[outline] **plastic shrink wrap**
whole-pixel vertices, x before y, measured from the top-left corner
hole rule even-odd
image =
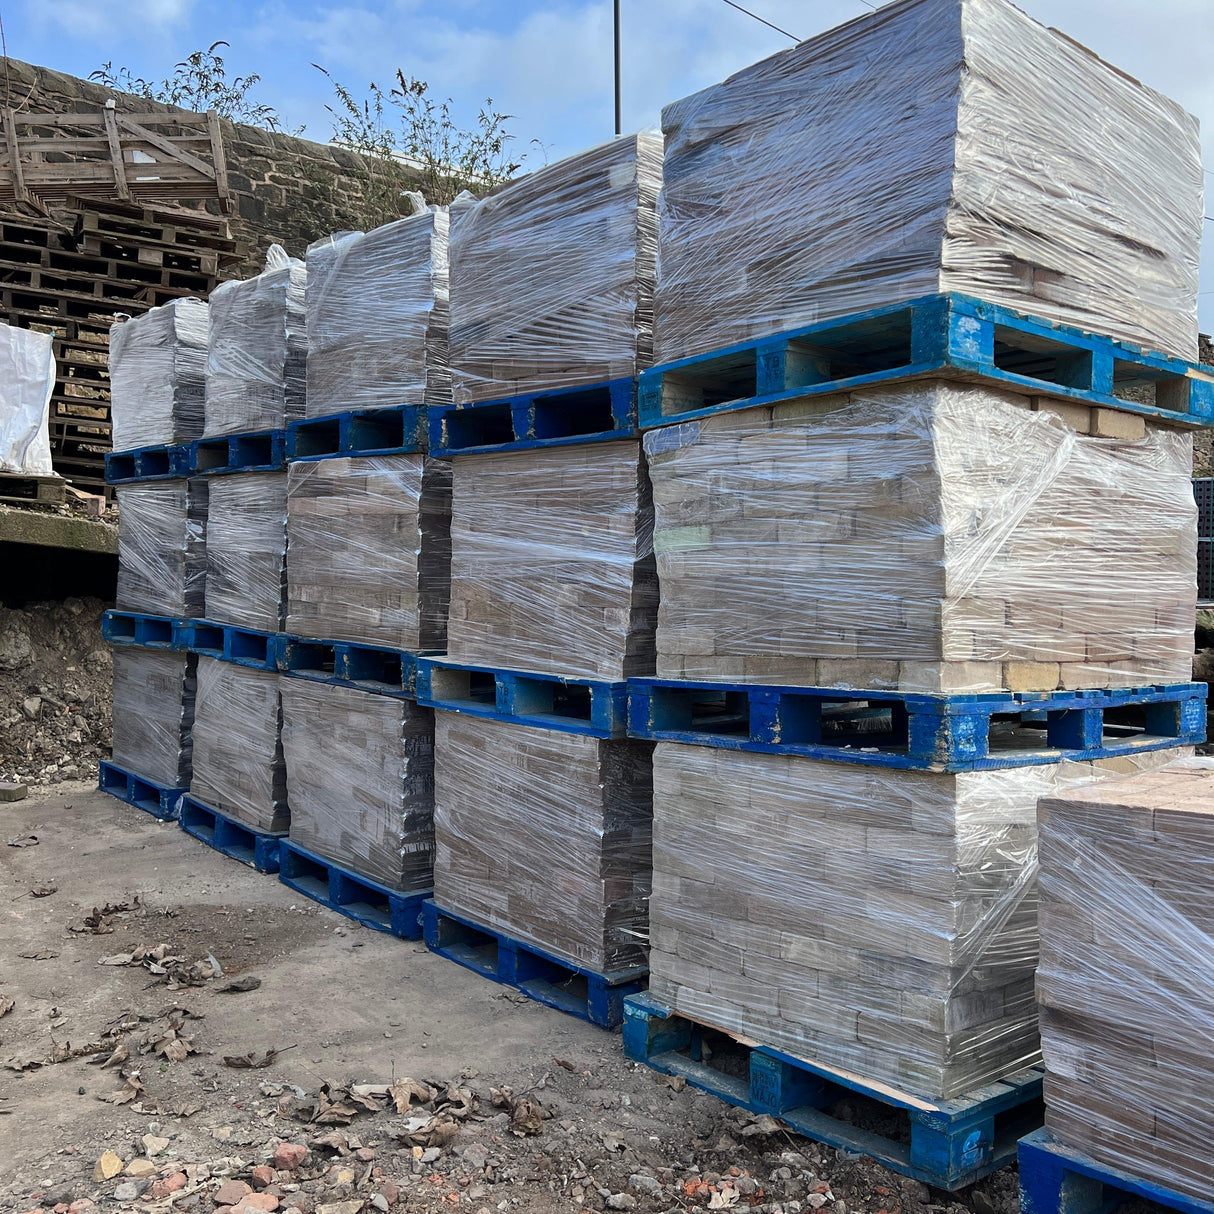
[[[1039,1048],[1033,977],[1037,958],[1036,805],[1039,796],[1080,783],[1161,765],[1182,752],[1180,748],[1126,759],[957,774],[885,769],[661,742],[654,753],[653,893],[650,902],[650,990],[656,998],[688,1017],[815,1062],[844,1069],[933,1100],[959,1095],[1036,1062]]]
[[[265,271],[249,280],[222,282],[210,295],[209,345],[205,382],[205,437],[280,428],[305,414],[307,337],[305,325],[305,295],[306,271],[304,262],[287,256],[280,246],[273,245],[267,255]]]
[[[434,782],[434,724],[432,711],[408,701],[329,684],[287,678],[282,680],[283,742],[291,814],[290,839],[319,856],[374,881],[401,890],[429,889],[432,885]]]
[[[453,462],[452,577],[447,653],[453,661],[573,677],[615,680],[652,673],[657,591],[652,543],[652,499],[640,443],[630,440],[456,457]]]
[[[281,732],[282,713],[279,691],[280,675],[200,655],[197,670],[197,690],[193,736],[193,767],[190,794],[215,810],[262,832],[286,832],[290,823]]]
[[[119,560],[116,605],[120,610],[152,613],[176,618],[199,617],[205,614],[206,534],[209,483],[205,477],[119,486],[116,491],[119,509]]]
[[[1196,516],[1191,485],[1192,436],[1125,413],[1039,401],[982,388],[922,381],[717,415],[645,434],[656,511],[655,544],[660,591],[656,668],[662,677],[935,692],[1101,688],[1189,681],[1196,600]]]
[[[206,369],[210,310],[204,301],[183,297],[139,316],[118,321],[110,327],[108,364],[109,368],[113,448],[118,451],[157,445],[181,444],[200,437],[203,433]]]
[[[306,413],[311,418],[348,410],[381,408],[406,404],[442,405],[452,399],[447,347],[449,297],[447,247],[449,216],[446,207],[434,207],[370,231],[340,233],[311,244],[307,256],[306,322],[308,342]]]
[[[606,740],[439,711],[435,715],[435,900],[440,907],[537,947],[570,963],[609,975],[643,963],[650,876],[652,792],[651,743]]]
[[[206,606],[208,618],[216,622],[273,633],[280,629],[285,598],[286,515],[287,511],[287,472],[236,473],[210,477],[206,545]]]
[[[288,466],[287,515],[287,631],[300,636],[365,643],[398,649],[442,651],[445,647],[450,580],[451,463],[412,454],[395,456],[338,458],[292,461]]]
[[[197,656],[119,645],[114,649],[113,724],[112,759],[120,768],[170,790],[190,786],[192,755],[192,728],[195,710]]]
[[[455,403],[460,403],[632,377],[651,362],[654,264],[656,253],[656,201],[661,175],[661,137],[654,131],[605,143],[503,185],[478,202],[453,204],[451,219],[451,306],[450,351]]]
[[[1045,1066],[1046,1123],[1056,1139],[1110,1166],[1203,1200],[1214,1192],[1214,1106],[1210,1098],[1214,1069],[1209,1046],[1214,1029],[1214,763],[1208,759],[1191,759],[1133,779],[1071,793],[1057,793],[1040,804],[1041,961],[1037,983]]]
[[[51,335],[0,324],[0,472],[29,476],[54,476],[49,441],[49,406],[56,379],[56,368]]]
[[[1073,41],[1035,22],[1005,0],[900,0],[771,57],[662,110],[665,150],[655,328],[656,359],[659,363],[861,310],[951,290],[1190,360],[1197,356],[1196,296],[1203,193],[1197,122],[1179,106],[1116,70]]]

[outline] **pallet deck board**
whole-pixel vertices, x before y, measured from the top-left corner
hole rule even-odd
[[[109,794],[126,803],[142,810],[163,821],[172,821],[178,818],[181,800],[189,790],[185,788],[171,788],[145,778],[108,760],[102,760],[99,765],[99,790]]]
[[[494,981],[517,989],[537,1002],[610,1030],[624,1022],[624,999],[645,987],[647,969],[636,966],[617,974],[604,975],[556,957],[542,949],[515,939],[506,933],[441,908],[431,898],[422,903],[424,938],[427,949]]]
[[[637,381],[629,377],[590,385],[492,399],[466,404],[437,406],[429,409],[430,451],[435,456],[450,456],[465,453],[530,449],[541,447],[629,438],[637,434]]]
[[[112,485],[187,477],[193,472],[194,458],[192,444],[181,444],[148,446],[121,452],[108,452],[105,456],[105,476],[107,483]]]
[[[1178,423],[1214,426],[1214,370],[954,293],[927,296],[902,304],[872,309],[665,364],[640,373],[638,392],[639,424],[646,429],[699,418],[721,412],[921,377],[974,379],[1081,404],[1125,410]]]
[[[1022,1138],[1019,1144],[1020,1214],[1105,1214],[1127,1199],[1138,1198],[1186,1214],[1214,1214],[1214,1200],[1204,1200],[1180,1193],[1163,1185],[1099,1163],[1083,1153],[1055,1142],[1048,1130],[1041,1129]]]
[[[629,681],[628,733],[636,738],[805,757],[910,770],[951,771],[992,770],[1053,763],[1063,759],[1096,759],[1204,742],[1206,725],[1206,686],[1198,683],[1089,691],[942,695],[634,678]],[[1118,723],[1116,716],[1136,719]]]
[[[0,472],[0,501],[27,504],[33,503],[44,504],[60,504],[65,500],[67,481],[59,476],[26,475]]]
[[[422,940],[422,905],[431,895],[432,890],[400,891],[383,885],[301,847],[287,837],[280,842],[278,879],[294,890],[367,927],[407,940]]]
[[[195,474],[217,475],[235,472],[276,471],[284,468],[286,457],[286,429],[268,430],[201,438],[191,443],[191,469]]]
[[[930,1101],[834,1067],[817,1064],[725,1033],[745,1056],[747,1072],[745,1078],[710,1066],[703,1056],[704,1035],[720,1031],[678,1015],[649,995],[632,995],[626,1000],[623,1039],[625,1056],[662,1073],[683,1076],[687,1082],[735,1106],[776,1117],[804,1136],[843,1150],[867,1155],[900,1173],[951,1192],[970,1184],[1014,1160],[1019,1136],[1042,1122],[1042,1071],[1031,1067],[958,1098]],[[876,1101],[909,1122],[909,1143],[874,1133],[831,1115],[830,1107],[854,1092]]]
[[[420,705],[492,719],[602,738],[618,738],[626,736],[627,683],[571,678],[455,663],[443,657],[421,656],[417,664],[416,696]]]
[[[347,411],[321,417],[301,419],[289,423],[286,434],[286,459],[301,460],[343,456],[381,456],[416,453],[423,448],[422,407],[415,405],[403,405],[391,408]]]
[[[336,684],[384,695],[406,698],[414,698],[418,657],[414,652],[361,643],[315,639],[288,634],[278,634],[276,638],[276,660],[278,671],[295,677]]]
[[[286,833],[261,832],[209,806],[186,793],[181,799],[179,822],[185,832],[223,854],[264,873],[277,873],[279,869],[279,846]]]

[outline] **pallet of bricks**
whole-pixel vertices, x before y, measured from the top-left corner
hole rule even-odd
[[[609,1028],[622,1022],[624,996],[643,986],[645,922],[650,870],[651,744],[625,738],[625,680],[652,672],[656,601],[650,488],[635,425],[635,376],[650,360],[660,141],[648,135],[622,139],[565,159],[470,204],[453,204],[451,218],[450,406],[430,411],[430,454],[448,459],[451,472],[451,592],[446,653],[419,661],[418,698],[435,709],[435,872],[433,901],[424,908],[429,948],[542,1001]]]
[[[120,440],[112,431],[107,363],[107,337],[115,312],[135,316],[178,299],[202,298],[215,286],[218,274],[241,259],[239,247],[227,234],[225,222],[203,212],[148,207],[114,201],[69,200],[69,209],[46,218],[12,214],[0,217],[0,320],[52,334],[57,373],[50,405],[49,426],[55,469],[77,485],[98,492],[104,487],[103,456]]]
[[[1201,171],[1194,121],[1178,108],[1001,0],[904,0],[804,43],[666,108],[652,370],[640,373],[640,415],[655,511],[657,677],[631,682],[630,734],[655,741],[649,993],[626,1000],[625,1052],[834,1146],[862,1152],[942,1189],[957,1189],[1015,1158],[1017,1136],[1041,1124],[1042,1069],[1034,977],[1038,954],[1037,802],[1091,784],[1115,798],[1119,779],[1180,759],[1204,736],[1204,688],[1189,683],[1195,606],[1196,514],[1190,482],[1193,425],[1208,424],[1211,380],[1194,362]],[[873,1100],[902,1119],[889,1138],[843,1118]],[[1079,1118],[1054,1116],[1053,1132],[1073,1144]],[[1160,1078],[1157,1101],[1191,1101]],[[1069,1086],[1067,1100],[1089,1100],[1095,1088]]]

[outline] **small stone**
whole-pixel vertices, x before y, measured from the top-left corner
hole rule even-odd
[[[135,1158],[125,1167],[125,1174],[134,1178],[145,1178],[155,1176],[158,1171],[157,1165],[149,1159],[143,1158]]]
[[[232,1130],[232,1126],[224,1126],[214,1128],[211,1133],[213,1138],[220,1141],[225,1141],[231,1138]]]
[[[153,1183],[149,1191],[153,1200],[159,1200],[186,1187],[187,1179],[185,1172],[178,1172]]]
[[[931,1190],[927,1184],[913,1178],[906,1177],[901,1180],[901,1186],[906,1196],[914,1199],[923,1204],[929,1204],[932,1200]]]
[[[376,1153],[374,1149],[369,1147],[361,1147],[356,1150],[355,1154],[358,1159],[363,1162],[370,1162],[376,1159]]]
[[[149,1133],[142,1138],[145,1154],[150,1159],[166,1150],[170,1144],[170,1140],[166,1138]]]
[[[112,1151],[105,1151],[97,1162],[93,1175],[93,1179],[98,1182],[108,1180],[119,1174],[123,1166],[121,1158]]]
[[[264,1189],[275,1182],[275,1169],[267,1165],[259,1165],[252,1169],[250,1179],[254,1189]]]
[[[846,1202],[841,1199],[834,1201],[833,1210],[833,1214],[848,1214],[848,1208]]]
[[[94,1202],[87,1198],[82,1198],[70,1203],[68,1207],[68,1214],[86,1214],[86,1212],[94,1208]]]
[[[655,1197],[661,1196],[662,1186],[654,1177],[644,1174],[634,1174],[629,1177],[628,1186],[634,1190]]]
[[[272,1161],[275,1168],[279,1170],[294,1171],[299,1167],[308,1155],[308,1147],[290,1142],[283,1142],[276,1149]]]
[[[425,1148],[419,1160],[424,1164],[432,1163],[436,1161],[440,1158],[442,1153],[440,1148],[436,1147]]]
[[[821,1208],[826,1204],[828,1199],[824,1194],[819,1193],[809,1194],[806,1198],[806,1202],[811,1208],[816,1210]]]
[[[398,1201],[400,1194],[399,1186],[390,1181],[384,1181],[380,1187],[380,1192],[390,1205],[394,1204]]]
[[[758,1189],[758,1185],[754,1178],[748,1175],[738,1176],[733,1185],[743,1197],[749,1197],[755,1195]]]
[[[636,1209],[637,1204],[636,1198],[629,1194],[621,1192],[610,1195],[606,1200],[607,1209],[624,1211]]]
[[[356,1174],[353,1169],[346,1167],[337,1167],[333,1174],[333,1183],[339,1185],[353,1185],[356,1179]]]
[[[276,1196],[266,1193],[251,1193],[229,1208],[233,1214],[252,1214],[277,1210],[280,1201]]]
[[[126,1181],[117,1185],[113,1193],[114,1199],[118,1201],[134,1201],[139,1195],[138,1185],[133,1181]]]
[[[251,1186],[242,1181],[231,1179],[224,1182],[213,1195],[213,1201],[216,1206],[225,1205],[233,1205],[252,1192]]]
[[[374,1193],[370,1199],[372,1205],[385,1214],[389,1211],[390,1207],[385,1197],[380,1193]]]
[[[28,794],[28,786],[23,783],[0,781],[0,802],[13,802],[23,800]]]
[[[28,720],[35,720],[39,716],[42,704],[42,699],[38,696],[31,696],[26,698],[22,702],[22,711]]]

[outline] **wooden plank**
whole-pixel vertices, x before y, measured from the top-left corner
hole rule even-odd
[[[5,133],[11,165],[13,180],[14,199],[19,202],[27,202],[29,198],[24,179],[19,150],[14,114],[11,108],[6,108],[4,112]]]
[[[111,102],[104,110],[107,142],[119,198],[127,201],[131,197],[126,175],[122,148],[114,109]]]
[[[214,164],[218,195],[225,211],[230,209],[230,192],[226,167],[226,161],[222,139],[222,133],[218,113],[214,110],[208,110],[207,115],[212,157]]]
[[[148,143],[213,180],[217,179],[215,169],[163,136],[146,129],[125,116],[118,116],[118,123],[138,139],[146,140]]]
[[[79,112],[63,113],[41,112],[23,112],[16,116],[18,125],[25,127],[94,127],[104,131],[104,118],[101,112]],[[186,111],[174,113],[139,112],[133,113],[142,126],[207,126],[206,114]]]

